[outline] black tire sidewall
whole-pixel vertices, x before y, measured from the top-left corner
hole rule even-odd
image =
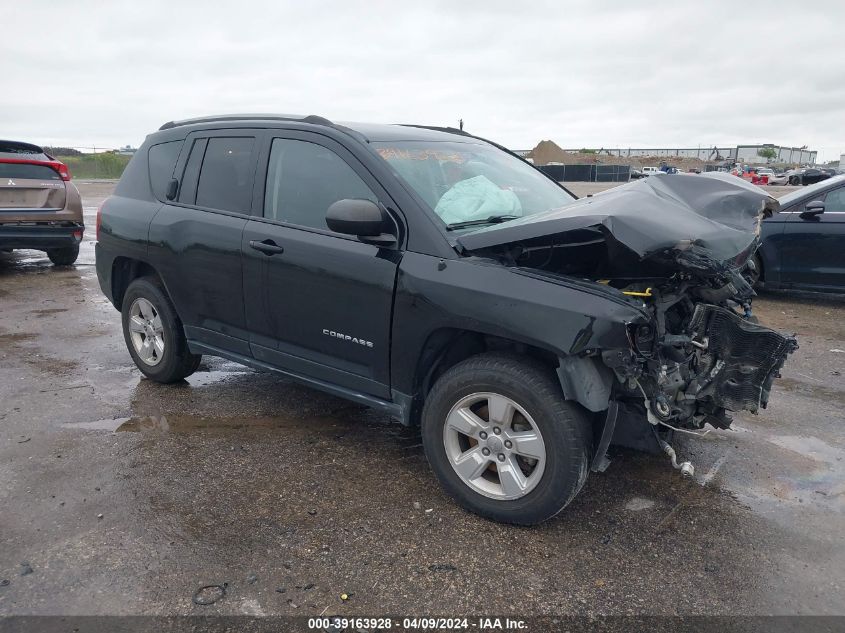
[[[446,491],[463,506],[485,517],[504,522],[526,525],[533,525],[552,517],[567,505],[580,489],[585,479],[589,448],[585,415],[573,404],[565,401],[557,386],[546,384],[544,389],[532,390],[520,382],[523,378],[506,371],[494,371],[459,365],[442,378],[429,395],[423,414],[422,438],[429,463]],[[487,497],[473,490],[459,478],[447,457],[443,441],[443,429],[448,414],[454,404],[469,394],[485,391],[502,394],[520,404],[532,417],[542,436],[546,451],[546,461],[542,477],[534,489],[523,497],[515,500],[498,500]],[[525,372],[538,372],[532,367]]]
[[[173,382],[184,377],[182,358],[186,344],[181,323],[169,299],[158,284],[145,277],[132,282],[124,295],[121,312],[121,316],[124,338],[128,350],[139,370],[148,377],[159,382]],[[165,349],[162,360],[154,366],[147,365],[138,355],[132,343],[128,326],[130,306],[137,298],[143,298],[151,302],[162,321]]]
[[[53,264],[57,266],[68,266],[74,264],[79,254],[79,245],[67,247],[47,250],[46,252],[48,257]]]

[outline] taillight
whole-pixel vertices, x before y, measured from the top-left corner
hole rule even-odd
[[[106,198],[98,207],[96,216],[95,229],[95,236],[97,241],[101,240],[100,239],[101,217],[102,210],[108,198]]]
[[[59,161],[52,161],[51,165],[59,174],[63,181],[71,181],[71,176],[68,167],[63,163]]]

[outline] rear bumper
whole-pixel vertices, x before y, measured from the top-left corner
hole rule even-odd
[[[26,249],[45,250],[57,248],[65,248],[77,245],[81,242],[84,230],[84,225],[78,224],[63,226],[33,224],[29,225],[9,224],[0,224],[0,249]]]

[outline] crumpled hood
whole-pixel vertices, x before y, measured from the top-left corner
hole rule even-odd
[[[761,220],[779,209],[777,200],[758,187],[730,174],[710,173],[697,175],[684,174],[653,176],[617,187],[592,197],[582,198],[565,207],[496,225],[461,236],[456,241],[466,252],[559,235],[562,242],[578,241],[586,230],[598,231],[627,248],[641,258],[697,269],[735,267],[743,264],[757,248]]]

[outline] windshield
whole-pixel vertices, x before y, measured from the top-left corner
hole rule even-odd
[[[778,199],[781,209],[785,209],[793,203],[805,198],[809,198],[817,191],[828,188],[833,184],[845,182],[845,175],[840,176],[836,176],[832,178],[823,180],[818,183],[804,187],[798,190],[785,195]]]
[[[543,212],[570,204],[575,198],[528,164],[490,145],[479,143],[417,141],[373,142],[374,148],[430,207],[450,229],[477,228]]]

